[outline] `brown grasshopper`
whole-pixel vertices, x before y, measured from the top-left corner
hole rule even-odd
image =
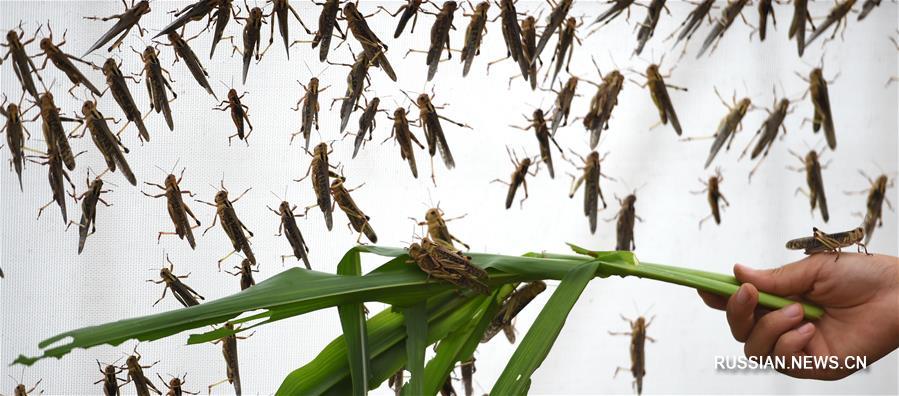
[[[240,101],[248,92],[238,95],[236,90],[232,88],[228,90],[227,99],[219,103],[219,107],[212,108],[215,110],[226,111],[230,111],[232,120],[236,128],[236,133],[228,137],[229,146],[235,136],[249,145],[248,138],[252,132],[253,128],[248,115],[248,107]],[[250,131],[245,133],[245,122]]]
[[[52,193],[52,199],[46,204],[39,208],[37,217],[39,218],[43,210],[51,204],[55,202],[60,207],[64,223],[68,225],[67,213],[65,199],[65,187],[63,179],[66,179],[74,192],[75,187],[66,171],[63,167],[63,162],[57,146],[48,139],[48,149],[46,154],[38,157],[45,160],[37,163],[48,166],[48,178]]]
[[[208,81],[208,73],[201,63],[197,56],[184,38],[175,31],[166,34],[170,44],[174,51],[175,55],[175,62],[182,60],[198,84],[206,90],[211,95],[215,98],[217,98]]]
[[[530,129],[534,129],[539,146],[540,156],[542,162],[546,164],[550,177],[554,179],[554,170],[552,160],[552,152],[550,142],[554,144],[561,154],[564,155],[563,151],[550,132],[545,119],[543,110],[538,108],[533,111],[532,119],[528,119],[525,115],[525,119],[530,123],[527,127],[522,127],[511,125],[509,126],[526,131]]]
[[[463,245],[467,251],[471,247],[450,233],[446,223],[453,220],[464,218],[467,215],[446,219],[443,217],[444,213],[438,206],[427,210],[425,216],[425,221],[416,223],[420,226],[427,226],[427,235],[433,242],[443,244],[449,248],[455,249],[453,241],[457,242]],[[412,221],[417,221],[413,217]]]
[[[125,369],[112,364],[108,365],[104,368],[101,363],[97,360],[98,367],[100,372],[103,376],[103,378],[93,383],[96,384],[103,383],[103,391],[105,396],[118,396],[122,393],[120,391],[118,381],[125,381],[125,379],[118,378],[117,375],[126,370]]]
[[[389,388],[393,389],[395,393],[395,396],[401,396],[404,383],[404,376],[403,369],[402,368],[388,378],[388,384]]]
[[[488,327],[480,342],[485,343],[489,341],[502,330],[510,344],[514,344],[516,339],[515,329],[513,323],[514,318],[531,302],[546,289],[546,284],[542,281],[533,281],[519,287],[505,300],[497,314]]]
[[[806,22],[810,23],[812,30],[816,29],[808,12],[808,0],[793,0],[794,11],[790,27],[788,32],[788,36],[791,40],[795,35],[798,53],[800,57],[803,55],[805,47],[807,43],[805,39],[806,27]]]
[[[49,90],[40,95],[37,105],[40,110],[40,116],[42,120],[42,128],[44,139],[48,146],[48,151],[54,151],[57,156],[65,165],[70,170],[74,170],[76,165],[73,153],[66,134],[62,124],[64,122],[78,122],[74,118],[65,117],[60,115],[60,110],[56,105],[52,94]]]
[[[809,255],[817,253],[827,252],[836,253],[836,260],[838,260],[842,248],[857,245],[859,254],[864,250],[865,254],[870,255],[867,251],[866,244],[862,241],[865,237],[865,232],[863,227],[858,227],[850,231],[828,234],[822,231],[817,228],[813,228],[813,237],[804,237],[791,240],[786,243],[786,248],[792,250],[804,250],[805,254]]]
[[[7,43],[0,43],[0,46],[8,48],[7,52],[3,57],[4,60],[11,56],[14,72],[22,87],[23,91],[28,92],[36,101],[38,98],[38,92],[31,76],[32,71],[38,78],[42,82],[41,78],[33,61],[26,52],[24,47],[36,40],[37,34],[41,30],[40,26],[35,32],[34,36],[30,39],[23,41],[25,34],[21,27],[20,22],[18,34],[15,30],[9,30],[6,36]]]
[[[519,187],[523,187],[525,196],[520,202],[520,207],[523,207],[523,202],[528,198],[528,194],[526,178],[528,175],[535,176],[539,170],[539,164],[536,164],[532,174],[529,170],[530,166],[537,161],[526,156],[521,160],[507,147],[507,151],[509,158],[513,165],[514,169],[509,182],[498,179],[491,180],[491,183],[497,182],[508,186],[508,190],[505,201],[505,209],[511,208],[516,193]]]
[[[347,216],[349,220],[349,224],[356,232],[360,233],[357,239],[357,244],[363,233],[372,243],[377,243],[377,236],[370,224],[370,217],[366,215],[358,207],[350,195],[350,192],[354,191],[362,186],[351,189],[347,189],[344,185],[344,178],[340,177],[333,180],[330,186],[330,193],[334,201],[337,205]]]
[[[269,45],[273,44],[274,36],[274,31],[275,19],[277,19],[280,34],[284,44],[288,60],[289,58],[289,36],[288,11],[293,15],[307,33],[308,34],[313,34],[305,25],[297,12],[288,1],[290,0],[269,0],[273,5],[272,12],[268,15],[273,19],[270,22],[270,38]]]
[[[749,0],[729,0],[727,4],[723,9],[721,15],[716,22],[704,41],[700,50],[697,54],[697,59],[703,55],[711,47],[713,53],[716,48],[722,37],[738,16],[746,20],[742,15],[742,10],[749,2]]]
[[[284,235],[288,241],[293,251],[293,257],[303,261],[307,269],[312,269],[308,258],[309,248],[300,231],[295,218],[305,216],[302,214],[294,214],[295,206],[292,207],[287,201],[282,200],[277,211],[267,206],[268,209],[280,217],[279,230],[277,236]],[[285,258],[290,256],[281,255],[282,263]]]
[[[162,296],[152,305],[154,306],[164,298],[168,290],[171,289],[173,295],[180,303],[186,307],[194,306],[199,304],[198,300],[204,300],[204,297],[200,295],[193,289],[179,280],[189,277],[190,273],[180,276],[175,276],[172,272],[174,266],[167,254],[165,259],[169,266],[167,269],[164,265],[159,273],[161,280],[146,280],[156,284],[165,284],[164,290]]]
[[[550,84],[554,83],[564,64],[566,71],[569,71],[569,67],[573,54],[575,41],[582,46],[581,40],[576,34],[576,30],[581,24],[573,16],[566,19],[564,27],[559,32],[559,39],[556,47],[550,62],[551,66],[555,60],[555,66]]]
[[[552,135],[554,136],[559,126],[565,126],[567,125],[573,99],[577,96],[576,91],[579,80],[579,77],[571,76],[564,85],[561,86],[559,91],[554,91],[557,95],[555,100],[554,109],[552,117],[551,127]]]
[[[370,141],[373,137],[373,132],[376,127],[376,116],[379,111],[387,113],[386,111],[378,109],[380,101],[379,97],[375,97],[370,101],[366,99],[366,104],[364,107],[360,107],[363,111],[359,118],[359,129],[354,140],[354,149],[352,157],[354,159],[363,145],[366,136],[368,136]]]
[[[351,2],[347,2],[344,6],[343,11],[343,17],[347,22],[348,28],[363,47],[363,52],[367,53],[371,61],[372,65],[379,67],[385,72],[392,81],[397,81],[397,77],[384,53],[389,47],[379,39],[371,29],[365,19],[366,17],[358,11],[355,3]]]
[[[217,220],[221,220],[221,226],[230,240],[234,250],[230,253],[218,261],[220,269],[221,262],[228,258],[232,253],[241,252],[255,265],[256,259],[250,247],[249,239],[244,232],[245,230],[251,238],[254,234],[247,228],[237,216],[233,206],[233,204],[253,188],[249,188],[233,200],[229,200],[227,190],[221,181],[221,190],[217,192],[214,198],[214,203],[197,200],[200,202],[216,208],[216,214],[212,223],[208,228],[204,230],[204,234],[214,227]]]
[[[409,53],[416,52],[423,52],[427,54],[426,59],[426,63],[429,67],[427,77],[427,81],[431,81],[436,74],[442,53],[445,47],[447,51],[448,59],[452,57],[450,46],[450,30],[454,29],[453,22],[453,18],[458,5],[455,1],[450,0],[444,2],[442,7],[439,12],[435,14],[426,10],[421,10],[421,12],[437,16],[430,32],[430,45],[428,51],[422,51],[411,49],[407,52],[406,57]]]
[[[670,34],[669,38],[673,37],[675,33],[678,33],[674,46],[677,46],[682,40],[690,40],[691,36],[702,26],[702,21],[708,17],[711,10],[715,3],[715,0],[703,0],[694,6],[696,7],[691,11],[677,29]]]
[[[475,56],[480,55],[480,48],[483,38],[487,33],[487,24],[488,20],[487,15],[490,5],[488,1],[483,1],[472,7],[471,14],[464,14],[462,15],[470,17],[470,21],[466,29],[463,47],[461,53],[460,59],[463,64],[463,77],[467,76]]]
[[[546,21],[547,23],[536,46],[536,49],[530,53],[529,62],[533,64],[545,48],[553,34],[562,26],[565,21],[574,0],[559,0],[557,4],[550,3],[553,7],[553,8]]]
[[[787,131],[784,122],[787,115],[792,112],[789,99],[785,98],[780,99],[779,101],[775,98],[774,106],[771,110],[765,109],[769,114],[768,118],[761,125],[755,135],[744,150],[740,158],[744,157],[752,144],[752,142],[758,139],[751,152],[750,159],[756,159],[759,155],[763,155],[749,174],[749,180],[767,156],[780,130]]]
[[[170,218],[175,226],[175,232],[159,232],[158,236],[158,240],[164,235],[178,235],[180,239],[187,239],[192,249],[194,249],[196,245],[192,229],[200,226],[200,222],[195,216],[188,206],[184,202],[181,196],[182,194],[195,195],[187,190],[181,190],[179,186],[183,178],[184,170],[182,168],[181,175],[177,178],[174,176],[174,168],[167,176],[163,185],[147,182],[145,184],[156,187],[164,191],[162,194],[152,195],[142,191],[143,194],[149,197],[154,198],[166,197],[168,211]],[[196,222],[195,226],[191,227],[188,220],[188,215]]]
[[[74,64],[73,60],[80,62],[95,69],[100,69],[97,66],[80,58],[64,52],[60,49],[66,42],[66,37],[67,31],[64,32],[61,42],[54,44],[52,29],[48,23],[49,36],[41,39],[39,45],[45,58],[41,66],[34,71],[44,70],[49,60],[62,72],[66,75],[73,85],[69,90],[70,95],[73,89],[79,85],[83,85],[91,91],[96,96],[102,96],[102,94],[85,76]]]
[[[583,171],[582,175],[578,178],[571,174],[572,180],[572,186],[569,194],[569,198],[573,198],[580,185],[584,183],[584,215],[589,218],[591,233],[595,233],[597,221],[598,205],[597,196],[599,197],[604,209],[608,207],[604,198],[600,184],[600,176],[604,177],[610,180],[615,180],[601,172],[601,163],[607,155],[601,158],[598,152],[593,151],[585,158],[573,151],[570,152],[578,157],[583,161],[584,165],[576,168]]]
[[[668,12],[666,5],[665,7],[666,0],[652,0],[647,7],[647,14],[645,19],[640,26],[637,37],[638,43],[635,52],[636,55],[640,55],[646,43],[653,35],[657,24],[661,16],[661,13],[663,9]]]
[[[186,381],[186,373],[182,378],[176,377],[172,377],[167,384],[163,378],[157,373],[157,376],[163,384],[168,390],[165,396],[182,396],[183,394],[198,395],[198,392],[192,392],[185,390],[182,388]]]
[[[859,14],[857,20],[860,21],[867,17],[867,16],[872,10],[880,5],[881,0],[866,0],[863,4],[862,9]]]
[[[876,226],[883,226],[882,214],[884,202],[892,211],[892,206],[886,194],[886,190],[894,185],[894,180],[889,180],[886,174],[882,174],[875,179],[872,179],[860,169],[859,173],[868,180],[871,185],[869,189],[853,192],[847,192],[847,194],[860,194],[867,193],[866,206],[866,211],[862,225],[864,229],[865,241],[866,245],[870,240]]]
[[[444,120],[463,128],[471,129],[471,127],[465,124],[457,122],[437,113],[437,109],[442,109],[443,107],[434,106],[432,102],[435,94],[432,86],[432,92],[430,96],[425,93],[420,94],[413,102],[419,110],[419,121],[424,131],[429,153],[431,157],[432,180],[435,180],[433,162],[433,158],[437,151],[439,150],[444,163],[447,168],[451,169],[455,167],[455,163],[447,142],[440,120]],[[404,90],[404,94],[411,100],[413,99]]]
[[[234,16],[234,20],[243,20],[245,24],[242,35],[243,49],[241,49],[236,46],[232,45],[233,49],[232,53],[239,52],[242,56],[243,67],[242,76],[242,82],[245,84],[251,60],[255,58],[258,63],[261,59],[262,55],[265,51],[260,52],[261,34],[262,25],[265,24],[263,11],[258,7],[249,8],[245,0],[245,7],[248,13],[247,17]]]
[[[300,99],[292,110],[299,111],[302,103],[302,118],[301,131],[291,134],[291,143],[297,135],[302,134],[305,140],[304,149],[308,150],[313,124],[317,132],[319,129],[319,103],[318,99],[319,93],[325,91],[329,86],[323,88],[319,88],[319,79],[316,77],[311,77],[307,85],[302,84],[299,80],[297,81],[303,88],[304,92],[304,96]]]
[[[158,113],[162,112],[170,130],[174,130],[174,124],[166,88],[173,94],[173,101],[177,96],[169,82],[171,79],[169,72],[161,66],[158,57],[158,50],[152,46],[147,46],[142,54],[132,48],[132,51],[140,55],[144,65],[142,73],[145,77],[145,81],[150,100],[151,110],[155,110]],[[167,80],[163,74],[170,76]]]
[[[333,35],[333,31],[336,27],[341,37],[346,38],[337,21],[337,16],[340,9],[339,4],[340,0],[324,0],[322,4],[314,3],[323,7],[319,17],[318,24],[318,29],[315,34],[312,41],[312,49],[321,44],[319,51],[319,58],[321,62],[325,62],[330,48],[330,43]]]
[[[709,177],[707,182],[700,178],[698,181],[706,187],[702,190],[698,191],[690,191],[694,194],[699,194],[706,193],[707,201],[711,210],[711,214],[700,220],[699,225],[700,229],[703,223],[710,218],[714,219],[716,224],[721,224],[721,217],[720,213],[722,206],[725,207],[729,206],[729,202],[720,191],[719,187],[721,182],[723,182],[723,177],[721,174],[720,169],[716,169],[715,174]]]
[[[73,192],[72,196],[76,202],[82,199],[82,215],[80,223],[76,223],[72,221],[68,223],[67,228],[73,224],[79,225],[79,234],[78,255],[82,252],[86,241],[86,237],[96,232],[96,211],[98,202],[103,204],[108,207],[112,205],[101,198],[102,194],[111,192],[111,190],[103,190],[103,186],[104,182],[101,178],[104,172],[95,176],[93,181],[86,178],[87,190],[76,197]]]
[[[118,137],[113,134],[106,121],[114,119],[104,117],[98,110],[94,101],[86,100],[82,107],[82,113],[84,118],[80,120],[82,124],[90,133],[93,142],[104,158],[108,169],[113,172],[119,169],[132,186],[137,184],[136,178],[126,160],[124,156],[123,151],[128,154],[128,149],[122,144]],[[80,137],[84,135],[84,132],[77,136],[73,130],[72,137]]]
[[[653,318],[651,318],[647,321],[644,317],[640,316],[634,321],[622,316],[622,319],[628,322],[631,328],[631,332],[609,332],[610,335],[625,335],[631,337],[630,352],[631,364],[631,368],[621,367],[617,367],[613,376],[617,376],[617,373],[622,370],[631,372],[634,378],[634,385],[638,394],[642,394],[643,379],[646,373],[645,368],[645,341],[655,342],[655,340],[646,334],[646,330],[652,322]]]
[[[817,205],[820,209],[822,217],[826,223],[829,219],[829,215],[821,170],[826,167],[826,163],[823,167],[819,162],[819,153],[814,150],[810,150],[804,158],[790,149],[790,153],[804,163],[803,168],[791,167],[787,169],[806,173],[806,180],[809,190],[807,193],[801,187],[797,188],[796,193],[802,192],[809,197],[811,209],[813,212]]]
[[[136,345],[133,354],[126,359],[127,377],[128,382],[134,382],[137,396],[150,396],[150,390],[160,395],[162,394],[143,372],[143,368],[150,368],[159,362],[158,361],[146,366],[142,366],[139,362],[142,356],[136,351],[137,347]]]
[[[628,20],[630,16],[630,7],[635,4],[635,0],[607,0],[606,3],[613,4],[596,18],[590,25],[601,24],[600,27],[606,25],[626,11]]]
[[[137,126],[139,134],[138,135],[141,141],[149,141],[149,134],[143,121],[143,116],[138,108],[128,87],[125,79],[129,78],[136,82],[135,76],[125,76],[121,71],[119,66],[113,58],[108,58],[104,63],[102,70],[106,77],[107,89],[111,91],[113,97],[125,115],[128,121],[119,132],[119,135],[129,123],[133,122]]]
[[[522,56],[520,61],[527,64],[526,73],[527,77],[523,74],[524,80],[529,80],[532,90],[536,89],[537,64],[536,31],[536,19],[532,16],[527,16],[521,23],[521,42]],[[510,84],[515,77],[514,75],[510,80]]]
[[[613,219],[617,218],[616,231],[616,250],[621,251],[632,251],[636,249],[634,234],[634,230],[635,220],[643,221],[640,217],[635,214],[635,207],[636,195],[633,193],[626,196],[624,200],[618,199],[620,205],[620,209]]]
[[[328,155],[332,152],[326,143],[322,142],[317,145],[311,155],[312,159],[305,175],[301,178],[293,181],[299,182],[312,174],[312,186],[317,198],[317,203],[304,209],[306,213],[313,207],[318,206],[324,215],[326,226],[329,231],[333,228],[333,224],[332,216],[333,210],[330,193],[329,178],[334,177],[336,178],[341,177],[331,170],[336,167],[328,163]]]
[[[406,0],[406,4],[404,4],[397,9],[397,11],[392,13],[382,6],[378,6],[379,10],[383,10],[393,17],[395,17],[402,12],[395,30],[394,38],[398,38],[404,30],[410,19],[412,20],[412,24],[410,33],[414,33],[414,29],[417,22],[418,12],[423,4],[428,3],[428,0]]]
[[[214,18],[216,22],[212,42],[210,46],[210,59],[211,59],[218,44],[223,37],[224,31],[231,18],[234,11],[232,7],[233,1],[231,0],[219,0]],[[211,24],[212,20],[212,16],[210,16],[210,20],[207,24],[207,29]]]
[[[224,271],[233,276],[241,276],[240,282],[241,290],[245,290],[257,284],[253,278],[252,272],[260,272],[257,270],[252,268],[252,263],[247,259],[243,259],[240,266],[235,266],[236,272]]]
[[[742,119],[750,109],[752,105],[751,100],[747,97],[742,98],[738,103],[736,100],[736,92],[732,97],[732,106],[728,104],[721,96],[716,87],[715,92],[721,102],[729,111],[721,120],[715,133],[711,136],[714,140],[708,157],[703,168],[708,168],[722,147],[727,143],[725,150],[729,150],[732,143],[738,130],[742,129]],[[685,141],[700,139],[696,137],[684,138]]]
[[[87,55],[103,46],[116,36],[121,34],[116,40],[108,49],[109,52],[120,45],[131,29],[137,26],[139,33],[143,35],[143,29],[140,25],[140,19],[151,11],[150,6],[148,1],[142,0],[135,4],[133,0],[130,8],[125,0],[122,1],[125,7],[125,12],[107,17],[84,17],[84,19],[106,21],[117,19],[116,23],[105,33],[85,52],[83,56]]]
[[[181,29],[188,23],[192,21],[200,20],[207,16],[211,17],[209,21],[211,25],[212,19],[211,13],[218,7],[220,12],[224,5],[227,18],[230,18],[230,5],[231,1],[213,0],[199,0],[179,10],[170,12],[177,18],[153,37],[154,39],[159,37]],[[219,40],[215,40],[211,50],[214,52],[215,44]]]
[[[366,82],[368,79],[368,70],[372,64],[372,59],[368,53],[363,51],[358,57],[354,54],[354,62],[352,65],[335,63],[328,63],[334,65],[341,65],[350,67],[350,71],[347,76],[347,86],[344,97],[340,98],[335,98],[331,105],[338,100],[342,101],[340,112],[341,120],[340,132],[342,133],[348,124],[350,116],[354,110],[358,107],[358,101],[366,87]]]
[[[472,355],[468,360],[461,362],[460,366],[461,376],[461,381],[462,381],[466,396],[472,396],[474,392],[473,381],[473,375],[476,371],[475,362],[476,359]]]
[[[413,243],[409,248],[410,263],[416,263],[422,271],[428,274],[428,278],[433,277],[437,279],[444,280],[458,287],[470,289],[483,294],[489,293],[489,288],[487,284],[487,272],[471,264],[471,258],[463,255],[459,252],[424,238],[420,243]]]
[[[440,395],[443,396],[457,396],[457,394],[452,384],[452,377],[448,376],[441,387],[440,391]]]
[[[222,343],[222,350],[226,365],[226,379],[214,384],[208,386],[208,390],[210,394],[213,387],[228,381],[234,386],[235,394],[239,396],[242,394],[238,359],[237,348],[237,340],[241,339],[245,339],[253,335],[252,333],[248,336],[239,336],[232,334],[213,343]],[[233,331],[234,327],[231,323],[227,323],[223,326],[229,330]]]
[[[809,93],[814,108],[814,112],[812,122],[813,126],[813,130],[816,134],[823,127],[825,136],[828,146],[833,151],[836,147],[836,137],[828,90],[828,83],[833,83],[833,80],[829,81],[825,80],[821,67],[816,67],[810,73],[807,79],[800,74],[796,73],[799,77],[809,84],[809,88],[803,96],[803,100]]]
[[[3,127],[0,132],[6,131],[6,139],[11,155],[10,163],[14,168],[17,174],[20,187],[20,191],[23,191],[22,180],[22,169],[25,156],[24,152],[25,148],[24,144],[26,137],[30,139],[30,134],[25,127],[22,117],[21,102],[18,104],[11,102],[7,105],[6,95],[4,95],[3,103],[0,107],[0,113],[7,119]]]
[[[811,43],[832,26],[835,25],[833,33],[830,38],[830,40],[835,38],[841,27],[843,27],[843,32],[845,32],[845,28],[848,23],[848,15],[856,2],[856,0],[844,0],[841,2],[837,2],[830,11],[823,23],[813,30],[812,34],[805,44],[807,45]]]
[[[522,35],[521,28],[518,21],[518,13],[515,7],[515,0],[500,0],[499,6],[500,8],[500,19],[502,31],[507,50],[506,58],[510,57],[519,65],[522,77],[527,81],[528,77],[529,61],[524,58],[521,39]],[[489,67],[500,60],[488,63],[487,71],[489,75]]]
[[[766,37],[767,25],[767,21],[769,17],[772,19],[773,25],[776,29],[776,18],[773,7],[772,0],[760,0],[758,5],[759,23],[758,31],[760,40],[764,41]]]
[[[650,92],[652,100],[658,110],[661,124],[667,124],[670,119],[673,128],[678,136],[682,135],[682,129],[671,100],[669,93],[668,88],[686,92],[687,88],[667,84],[664,79],[671,76],[671,69],[667,75],[662,75],[659,70],[662,60],[657,64],[651,64],[645,69],[645,74],[641,74],[647,81],[643,84],[637,84],[644,88],[648,88]]]
[[[599,142],[602,131],[608,129],[610,119],[613,110],[618,102],[618,96],[622,89],[624,84],[624,77],[618,70],[614,70],[603,77],[603,81],[597,87],[597,91],[591,100],[587,114],[583,118],[583,123],[586,129],[591,133],[590,140],[590,145],[591,149],[596,147]]]
[[[417,178],[418,172],[414,152],[413,142],[423,150],[424,147],[410,130],[409,125],[409,121],[407,118],[407,110],[401,107],[397,107],[393,114],[393,117],[387,117],[393,121],[393,127],[391,131],[391,135],[384,140],[384,142],[392,138],[395,138],[400,147],[401,158],[407,161],[409,165],[414,178]]]
[[[42,381],[40,378],[30,389],[25,386],[22,382],[24,379],[24,367],[23,367],[21,380],[15,380],[11,375],[10,378],[16,381],[17,385],[14,389],[14,396],[28,396],[28,394],[33,393],[37,388]],[[38,393],[41,394],[43,393],[43,390]]]

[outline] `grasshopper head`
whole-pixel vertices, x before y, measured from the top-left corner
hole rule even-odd
[[[104,75],[109,76],[115,74],[115,70],[119,69],[114,59],[110,58],[108,58],[104,63],[102,67],[102,71]]]
[[[42,50],[46,51],[54,47],[52,41],[49,37],[45,37],[45,38],[40,39],[39,46]]]
[[[279,206],[279,213],[283,215],[289,213],[291,209],[290,208],[290,204],[286,201],[282,201]]]
[[[228,90],[227,96],[229,100],[229,101],[233,102],[239,99],[239,96],[236,90],[232,88]]]
[[[223,204],[228,203],[228,192],[224,190],[219,190],[216,194],[214,198],[215,203],[218,204]]]
[[[83,103],[82,110],[83,115],[87,116],[92,113],[96,110],[96,106],[94,102],[90,100],[87,100]]]

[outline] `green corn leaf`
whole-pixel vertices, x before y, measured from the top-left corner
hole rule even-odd
[[[403,389],[403,395],[419,395],[423,394],[424,384],[424,368],[425,350],[427,346],[427,337],[428,333],[427,312],[426,307],[424,303],[420,303],[402,309],[406,331],[406,366],[411,374],[410,380]]]
[[[353,385],[352,394],[358,396],[367,394],[368,389],[369,365],[368,345],[364,305],[360,303],[338,305],[338,310],[344,337],[348,351],[346,357],[348,361]],[[361,262],[360,253],[356,250],[349,250],[338,265],[336,274],[346,276],[361,276]],[[424,310],[424,302],[421,309]]]

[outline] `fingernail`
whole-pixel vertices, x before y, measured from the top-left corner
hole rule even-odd
[[[784,315],[789,318],[796,318],[801,316],[803,311],[801,305],[797,303],[794,303],[784,309]]]
[[[749,272],[753,271],[753,269],[744,265],[738,263],[734,265],[734,272],[740,271],[743,272]]]
[[[740,285],[742,286],[738,289],[737,295],[737,299],[736,301],[740,304],[745,304],[749,301],[750,295],[749,291],[748,290],[748,286],[744,285]]]
[[[797,329],[800,334],[807,335],[813,332],[814,330],[814,325],[811,323],[806,323]]]

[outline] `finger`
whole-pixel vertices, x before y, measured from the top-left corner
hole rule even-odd
[[[729,298],[726,305],[727,318],[732,334],[737,341],[741,342],[745,342],[752,331],[756,323],[755,309],[758,302],[758,290],[751,284],[743,284],[734,295]]]
[[[773,355],[788,358],[797,355],[804,354],[804,350],[814,335],[816,328],[814,324],[809,322],[802,325],[783,334],[776,342],[773,351]]]
[[[718,295],[700,290],[697,291],[700,297],[706,305],[714,309],[721,310],[725,310],[727,302],[726,298]]]
[[[741,283],[753,283],[759,290],[779,295],[800,295],[810,290],[821,267],[822,260],[804,259],[775,269],[757,270],[738,264],[734,265],[734,274]]]
[[[796,327],[803,320],[803,314],[802,305],[795,303],[786,307],[763,316],[758,321],[752,330],[744,346],[744,351],[746,356],[767,356],[772,352],[777,341],[785,333]]]

